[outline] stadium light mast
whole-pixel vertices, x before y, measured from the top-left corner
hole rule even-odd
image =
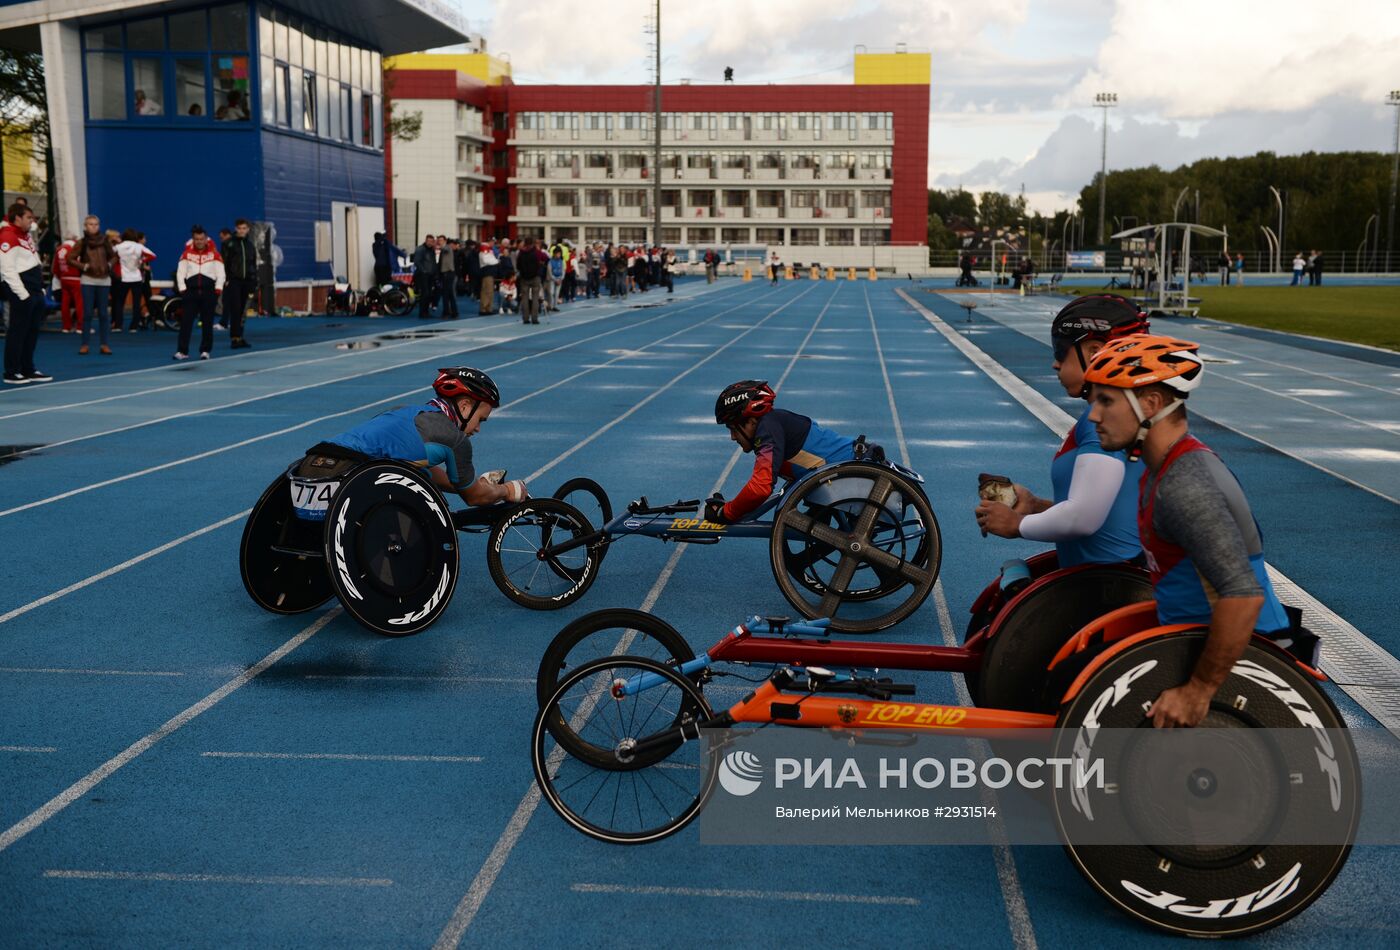
[[[1387,230],[1385,270],[1389,271],[1395,256],[1394,235],[1397,197],[1397,182],[1400,178],[1400,90],[1392,90],[1387,97],[1387,105],[1397,107],[1396,122],[1396,142],[1392,170]]]
[[[663,245],[662,236],[662,182],[661,151],[662,145],[661,122],[661,102],[662,98],[661,77],[661,0],[656,0],[655,13],[654,105],[654,163],[653,199],[654,219],[654,245],[659,248]]]
[[[1108,110],[1117,106],[1117,95],[1113,93],[1099,93],[1094,96],[1094,107],[1103,109],[1103,122],[1101,156],[1101,170],[1099,188],[1098,244],[1101,248],[1105,243],[1106,178],[1106,160],[1107,122]]]
[[[1277,188],[1271,185],[1269,188],[1278,205],[1279,219],[1279,226],[1275,236],[1275,258],[1273,271],[1282,271],[1282,239],[1284,235],[1284,207],[1280,192]]]

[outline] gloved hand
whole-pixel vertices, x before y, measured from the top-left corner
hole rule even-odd
[[[717,492],[705,501],[704,508],[704,519],[713,523],[720,524],[729,523],[724,515],[723,510],[725,503],[725,498]]]
[[[503,483],[508,492],[508,499],[513,503],[518,503],[526,500],[529,496],[526,484],[523,480],[518,479]]]

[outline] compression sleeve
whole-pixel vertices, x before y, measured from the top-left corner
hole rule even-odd
[[[768,414],[761,418],[755,433],[755,463],[751,477],[739,494],[724,506],[723,513],[726,520],[731,522],[740,520],[763,504],[771,494],[780,468],[786,457],[786,443],[782,429],[774,414]]]
[[[415,417],[415,427],[426,448],[429,468],[445,463],[448,476],[457,489],[465,489],[475,478],[475,472],[470,439],[455,426],[446,416],[439,412],[422,412]]]
[[[458,484],[456,460],[452,452],[448,447],[438,443],[429,443],[425,445],[427,459],[427,467],[432,468],[440,465],[444,465],[448,477],[454,486]]]
[[[1082,453],[1075,459],[1068,496],[1065,500],[1040,513],[1025,516],[1020,523],[1020,533],[1023,538],[1047,542],[1057,542],[1090,536],[1102,528],[1116,500],[1125,472],[1125,465],[1118,457],[1103,454]]]

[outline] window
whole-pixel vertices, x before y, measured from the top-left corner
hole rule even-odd
[[[722,205],[725,207],[732,207],[743,208],[748,206],[748,192],[745,190],[724,190],[722,193]]]
[[[164,19],[160,16],[128,23],[126,29],[126,45],[128,49],[137,50],[165,50]]]
[[[245,51],[248,47],[248,8],[240,4],[230,4],[209,9],[210,31],[210,45],[215,50]]]
[[[612,205],[612,194],[610,190],[604,189],[588,189],[585,193],[585,201],[587,206],[592,207],[608,207]]]
[[[592,169],[606,169],[608,165],[609,154],[602,152],[589,152],[584,154],[584,167]]]
[[[681,192],[677,189],[667,189],[662,191],[661,196],[661,205],[664,207],[674,207],[679,208],[681,205]]]
[[[724,169],[745,169],[747,166],[747,156],[742,153],[733,152],[720,154],[720,167]]]
[[[701,190],[690,190],[687,194],[687,204],[692,207],[709,207],[714,205],[715,201],[715,194],[714,190],[706,189]]]
[[[343,141],[353,141],[355,137],[353,124],[356,116],[353,106],[350,88],[342,87],[341,103],[343,111],[342,122],[342,134],[339,138]]]
[[[531,237],[541,241],[544,239],[544,228],[539,226],[528,226],[522,225],[517,228],[517,235],[518,239],[522,239],[526,237]]]
[[[828,246],[854,246],[854,233],[853,229],[847,228],[829,228],[825,230],[825,244]]]
[[[576,153],[569,151],[556,151],[551,154],[551,167],[559,169],[572,169],[576,160]]]
[[[648,157],[646,153],[638,152],[623,152],[620,157],[621,167],[625,170],[630,170],[645,169],[648,165]]]
[[[332,111],[330,103],[330,84],[327,76],[322,74],[316,76],[316,101],[318,108],[316,118],[316,131],[319,137],[329,137]],[[266,114],[266,103],[263,110]]]
[[[784,228],[756,228],[756,243],[764,245],[784,245]]]
[[[681,239],[681,229],[678,227],[663,227],[661,230],[661,244],[668,246],[672,246],[680,243]]]
[[[647,229],[644,227],[620,227],[618,230],[618,239],[619,243],[631,245],[636,244],[645,244],[647,241]]]
[[[162,104],[164,85],[162,70],[162,60],[155,58],[133,58],[130,60],[133,86],[133,106],[132,111],[136,116],[151,117],[164,115],[164,109]]]
[[[756,203],[757,207],[774,208],[783,206],[783,192],[778,190],[758,190],[756,193]]]
[[[780,153],[776,152],[763,152],[758,155],[757,166],[762,169],[777,169],[782,167],[782,157]]]
[[[87,30],[84,37],[85,47],[88,51],[101,50],[120,50],[123,45],[121,25],[116,24],[94,27]]]
[[[373,96],[367,94],[362,96],[361,105],[361,139],[360,144],[367,147],[373,147],[374,143],[373,135],[374,123]]]
[[[727,244],[746,244],[750,242],[751,238],[751,232],[749,228],[723,228],[721,231],[721,242]]]
[[[316,134],[317,129],[316,90],[315,74],[307,72],[302,74],[302,122],[301,129],[308,134]]]
[[[613,238],[613,231],[611,227],[586,227],[584,231],[585,241],[589,243],[611,243]]]
[[[575,226],[557,226],[552,228],[553,240],[557,242],[567,240],[576,243],[579,239],[578,228]]]
[[[689,243],[694,244],[700,244],[713,243],[715,239],[715,229],[712,227],[693,227],[686,230]]]
[[[775,129],[776,117],[773,113],[766,113],[761,116],[760,123],[760,128],[765,131],[771,131]]]
[[[545,204],[545,192],[543,189],[527,188],[522,188],[517,191],[519,205],[523,207],[528,206],[532,207]]]
[[[861,207],[865,209],[882,208],[889,208],[891,204],[891,193],[887,191],[861,191]]]
[[[208,39],[206,32],[205,12],[202,10],[174,14],[169,17],[169,32],[170,48],[174,50],[204,50],[208,48]]]
[[[648,192],[644,189],[622,189],[619,193],[619,204],[628,207],[641,207],[646,205]]]
[[[214,118],[219,121],[248,121],[250,117],[251,100],[250,95],[249,61],[248,56],[216,55],[212,59],[215,101],[214,106]],[[313,119],[315,96],[312,100]],[[314,132],[314,127],[307,130]]]
[[[330,119],[328,133],[330,138],[338,140],[342,138],[342,124],[344,112],[344,108],[341,102],[342,98],[342,86],[337,82],[329,82],[329,98],[327,105]]]
[[[200,117],[207,114],[207,90],[204,58],[194,59],[180,58],[175,61],[175,71],[177,115],[183,116]]]
[[[889,228],[860,228],[860,242],[862,246],[869,246],[879,244],[889,244],[891,232]]]
[[[113,53],[89,53],[86,59],[88,107],[89,118],[96,120],[126,120],[127,104],[124,58],[121,52]]]
[[[865,126],[867,130],[877,130],[882,127],[883,117],[882,113],[869,113],[865,115],[866,122]]]
[[[691,128],[695,131],[701,131],[706,128],[705,119],[705,115],[697,113],[691,115]]]
[[[672,152],[663,152],[661,158],[661,168],[666,169],[678,169],[680,166],[680,158],[679,154]]]
[[[698,152],[686,153],[685,160],[687,169],[711,169],[711,157],[708,153]]]
[[[819,242],[819,229],[815,228],[797,228],[795,227],[791,229],[791,243],[795,245],[817,245]]]
[[[790,158],[790,167],[797,169],[814,169],[819,167],[820,159],[818,155],[811,153],[794,153]]]
[[[578,205],[578,192],[573,189],[556,189],[551,191],[551,203],[555,205],[564,206],[572,208]]]
[[[808,208],[820,207],[820,192],[813,190],[794,190],[791,194],[791,204],[793,207]]]
[[[854,193],[850,191],[828,191],[826,194],[825,207],[834,209],[837,208],[850,208],[854,207]]]
[[[738,115],[730,113],[725,115],[725,129],[729,131],[737,131],[740,127],[740,120]]]

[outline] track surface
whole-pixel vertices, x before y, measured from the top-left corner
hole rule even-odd
[[[271,322],[256,326],[258,350],[193,366],[139,368],[146,357],[80,380],[77,358],[41,364],[66,382],[0,393],[0,444],[42,447],[0,465],[0,531],[9,568],[0,596],[0,946],[597,946],[634,932],[662,945],[903,943],[1001,947],[1164,944],[1094,896],[1056,848],[728,849],[702,847],[693,829],[646,849],[611,848],[571,833],[534,795],[527,750],[535,666],[546,643],[565,621],[595,608],[653,604],[699,647],[750,613],[785,612],[758,541],[673,549],[637,537],[612,548],[594,589],[574,608],[546,615],[514,607],[488,581],[480,536],[463,536],[463,574],[450,609],[433,629],[404,641],[377,639],[332,608],[285,618],[261,613],[243,592],[235,559],[244,513],[273,476],[312,443],[423,390],[435,366],[461,362],[491,368],[507,401],[475,440],[478,464],[528,476],[540,494],[575,474],[598,478],[618,505],[645,492],[654,500],[707,494],[734,454],[710,415],[715,392],[737,377],[787,378],[781,401],[838,429],[896,446],[894,410],[943,526],[942,591],[893,634],[911,641],[955,641],[968,603],[1004,558],[1033,552],[1031,544],[980,539],[970,516],[976,472],[1003,471],[1044,490],[1056,438],[893,292],[912,283],[723,283],[685,282],[666,305],[637,309],[592,304],[536,329],[496,320],[465,320],[431,340],[383,340],[377,349],[338,350],[348,331],[369,339],[419,322]],[[1400,546],[1394,477],[1400,414],[1400,368],[1286,336],[1201,328],[1211,350],[1238,362],[1215,365],[1195,422],[1249,488],[1274,564],[1393,655],[1400,649],[1386,577]],[[1359,848],[1336,884],[1314,908],[1260,941],[1275,946],[1396,946],[1400,916],[1387,884],[1400,870],[1396,849]],[[1017,376],[1073,412],[1049,376],[1044,313],[1018,302],[979,311],[970,328],[953,298],[911,294]],[[954,676],[916,676],[923,701],[956,702]],[[1354,382],[1300,383],[1276,377],[1277,364],[1304,365]],[[1375,724],[1345,692],[1329,687],[1352,724]],[[722,486],[731,495],[746,477],[742,460]]]

